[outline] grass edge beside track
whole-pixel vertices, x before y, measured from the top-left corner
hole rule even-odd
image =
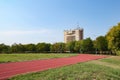
[[[33,54],[35,53],[32,53],[28,54],[0,54],[0,63],[4,63],[15,62],[30,61],[35,60],[41,60],[45,59],[58,58],[69,57],[73,56],[77,56],[78,54],[71,53],[67,54],[61,53],[58,54],[52,53],[47,54],[45,53],[46,54],[42,53],[35,54],[37,53]]]

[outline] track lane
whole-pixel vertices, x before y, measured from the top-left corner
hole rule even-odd
[[[75,64],[81,62],[85,62],[87,61],[99,59],[107,57],[108,56],[101,55],[97,56],[99,55],[84,54],[80,54],[80,55],[72,57],[66,58],[49,59],[45,60],[36,60],[32,61],[18,62],[8,63],[4,63],[0,64],[0,80],[4,80],[18,74],[21,74],[30,72],[34,72],[46,70],[51,68],[55,68],[68,65]]]

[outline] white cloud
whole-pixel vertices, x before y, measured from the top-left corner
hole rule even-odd
[[[22,35],[26,35],[39,34],[51,33],[53,31],[45,29],[40,29],[42,30],[5,30],[7,31],[3,30],[5,31],[0,31],[0,35],[3,36],[13,36]]]
[[[28,43],[32,43],[45,42],[52,43],[62,41],[63,35],[62,31],[58,30],[50,29],[41,29],[35,30],[36,29],[32,30],[2,30],[4,31],[0,30],[0,35],[1,39],[0,37],[0,43],[10,44],[17,43],[26,43],[24,44]]]

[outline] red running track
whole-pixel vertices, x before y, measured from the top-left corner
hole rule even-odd
[[[0,80],[6,80],[6,79],[16,75],[19,74],[27,73],[30,72],[34,72],[46,70],[51,68],[55,68],[68,65],[75,64],[81,62],[85,62],[87,61],[99,59],[107,57],[108,56],[100,55],[96,55],[84,54],[80,54],[80,55],[72,57],[64,58],[49,59],[45,60],[38,60],[30,61],[20,62],[4,63],[0,64]]]

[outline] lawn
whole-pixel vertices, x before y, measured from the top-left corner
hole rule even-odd
[[[116,56],[118,57],[113,56],[115,57],[111,57],[104,59],[97,60],[81,63],[80,63],[73,65],[63,67],[54,69],[50,69],[45,71],[40,72],[30,73],[22,75],[19,75],[14,77],[8,80],[120,80],[120,57]]]
[[[44,59],[57,58],[66,57],[75,56],[79,54],[63,54],[65,53],[57,54],[52,53],[48,54],[42,54],[44,53],[35,54],[37,53],[33,54],[35,53],[31,54],[0,54],[0,63],[11,62],[15,62],[24,61],[35,60]]]

